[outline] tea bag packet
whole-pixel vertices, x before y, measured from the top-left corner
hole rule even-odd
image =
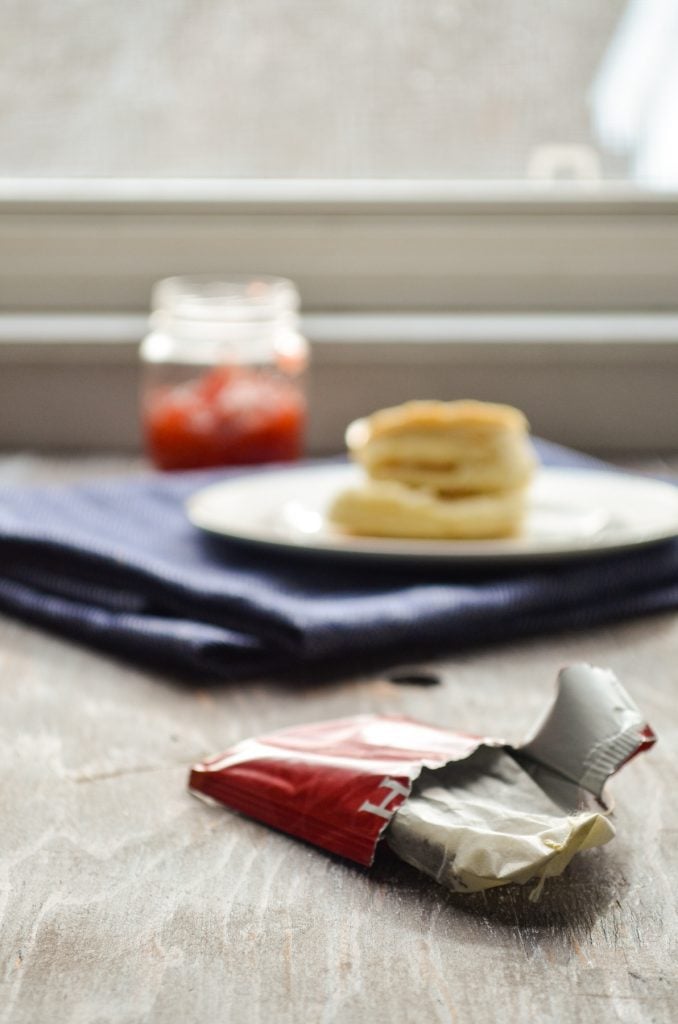
[[[606,779],[626,761],[655,742],[655,736],[611,671],[580,664],[560,672],[557,698],[527,742],[515,748],[500,740],[449,731],[397,716],[362,716],[302,726],[244,741],[223,754],[192,767],[189,784],[194,793],[365,865],[370,865],[382,837],[396,854],[453,891],[470,892],[514,882],[537,881],[536,897],[546,877],[560,874],[577,852],[607,843],[615,834],[603,795]]]

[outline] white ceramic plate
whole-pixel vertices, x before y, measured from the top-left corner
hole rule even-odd
[[[327,522],[326,510],[335,493],[360,478],[360,470],[349,464],[267,469],[214,484],[193,495],[187,502],[188,517],[197,528],[222,537],[289,551],[363,559],[470,564],[512,561],[542,561],[588,556],[646,545],[678,535],[678,488],[656,480],[628,474],[585,469],[541,468],[530,490],[528,515],[522,535],[509,539],[478,541],[445,541],[357,537],[344,534]]]

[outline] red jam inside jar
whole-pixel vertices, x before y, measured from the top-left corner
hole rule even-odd
[[[143,424],[147,450],[155,465],[163,471],[296,460],[302,455],[306,413],[306,403],[299,382],[265,370],[239,367],[216,367],[180,385],[155,387],[146,394],[143,411]]]
[[[292,281],[271,276],[219,278],[205,274],[164,279],[154,286],[150,333],[142,341],[140,355],[144,365],[142,415],[146,451],[155,465],[164,471],[242,465],[295,460],[303,454],[306,413],[304,372],[308,361],[308,344],[299,330],[299,295]]]

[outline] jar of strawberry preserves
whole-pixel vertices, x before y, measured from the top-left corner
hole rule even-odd
[[[150,331],[140,347],[144,369],[142,391],[142,419],[146,450],[157,468],[169,470],[287,461],[299,458],[303,451],[306,410],[304,374],[308,359],[308,345],[298,329],[299,296],[293,283],[283,278],[186,276],[164,279],[154,287]]]

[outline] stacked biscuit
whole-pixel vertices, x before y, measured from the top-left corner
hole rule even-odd
[[[529,438],[527,421],[520,411],[509,406],[471,401],[413,401],[397,407],[382,410],[349,425],[346,437],[350,454],[366,471],[365,483],[339,493],[329,511],[330,520],[350,533],[383,537],[473,539],[506,537],[518,533],[525,513],[527,487],[537,464]]]

